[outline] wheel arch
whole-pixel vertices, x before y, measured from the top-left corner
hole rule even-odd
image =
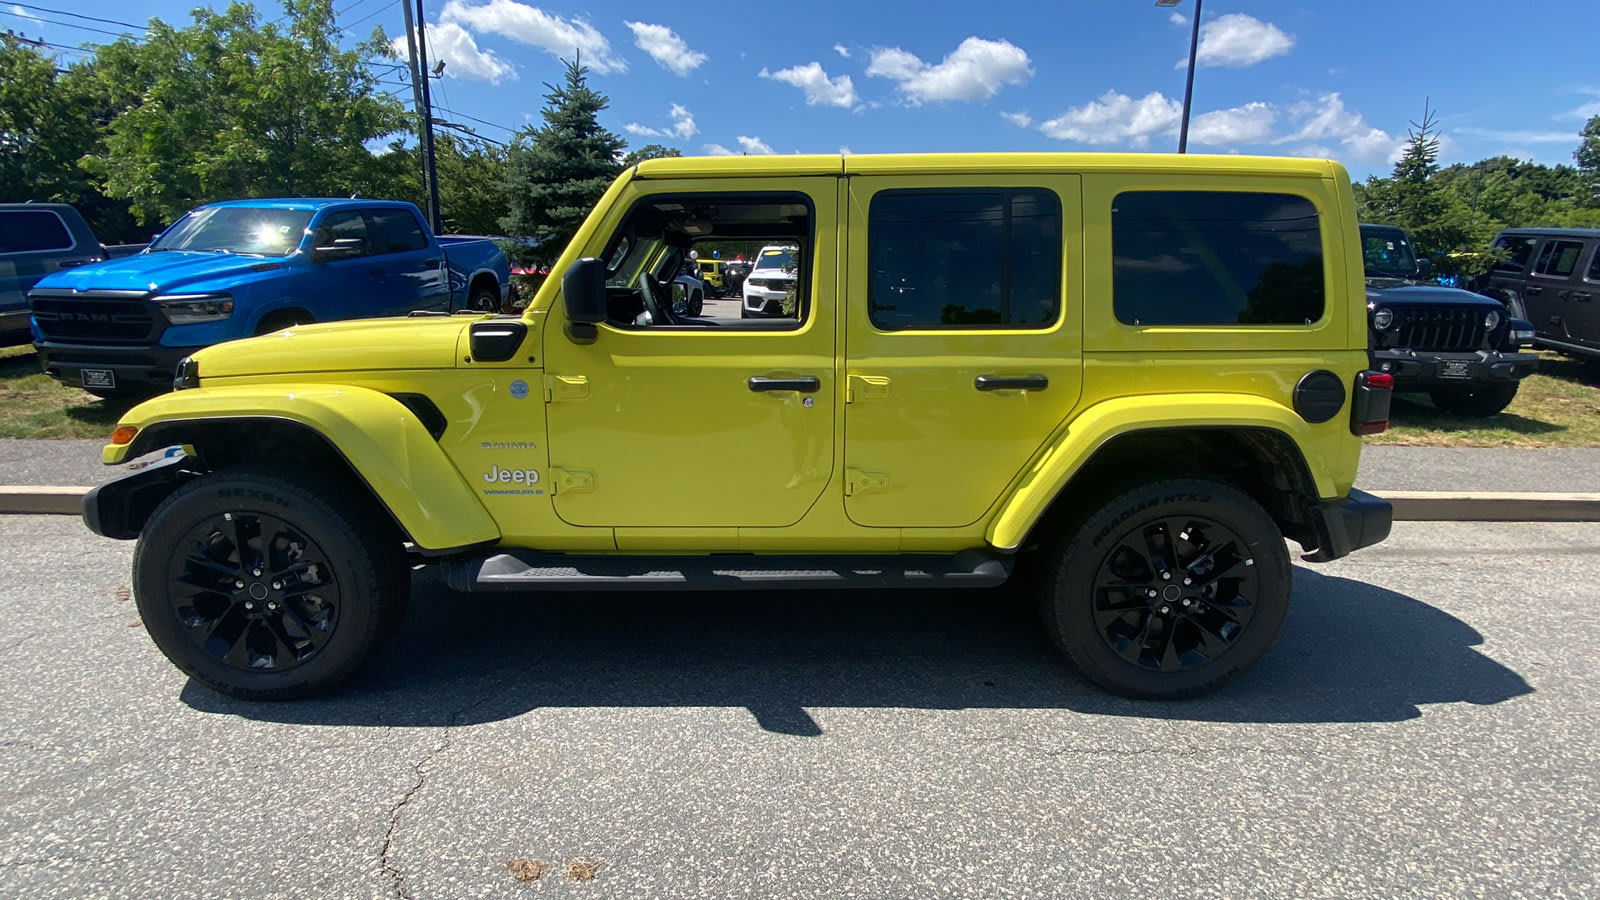
[[[130,444],[108,446],[102,456],[107,463],[117,463],[170,445],[192,447],[199,466],[210,471],[248,462],[277,462],[330,468],[344,473],[386,511],[406,537],[427,555],[442,555],[497,541],[499,528],[440,447],[418,413],[405,400],[363,388],[306,385],[242,389],[217,389],[176,392],[135,407],[119,424],[139,428]]]
[[[264,326],[273,321],[294,319],[306,323],[316,322],[316,317],[309,312],[304,306],[292,304],[273,308],[263,312],[255,321],[251,334],[258,336],[268,332],[263,330]],[[278,326],[277,330],[285,326]]]

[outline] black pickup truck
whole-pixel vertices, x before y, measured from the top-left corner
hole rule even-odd
[[[1462,416],[1487,417],[1503,411],[1515,397],[1521,380],[1536,370],[1538,355],[1522,350],[1533,345],[1533,324],[1513,316],[1501,302],[1469,291],[1435,285],[1423,278],[1429,261],[1415,257],[1407,232],[1395,226],[1360,224],[1366,280],[1371,368],[1392,374],[1395,392],[1426,392],[1441,410]]]

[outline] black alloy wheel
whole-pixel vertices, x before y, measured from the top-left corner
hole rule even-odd
[[[1275,522],[1252,497],[1233,487],[1206,478],[1165,480],[1129,489],[1102,505],[1057,546],[1047,568],[1040,607],[1052,638],[1086,677],[1113,693],[1143,699],[1181,699],[1214,690],[1244,671],[1264,654],[1282,625],[1290,600],[1291,568],[1283,537]]]
[[[498,294],[494,289],[484,286],[477,286],[472,289],[468,302],[468,308],[475,311],[484,312],[498,312],[500,308],[500,302]]]

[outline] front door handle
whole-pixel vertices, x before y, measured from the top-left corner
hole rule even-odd
[[[1041,374],[1034,374],[1022,376],[1003,376],[991,374],[977,376],[974,384],[975,388],[980,391],[1014,390],[1031,391],[1040,391],[1048,388],[1048,378]]]
[[[1592,299],[1592,294],[1588,292],[1583,292],[1573,291],[1571,294],[1571,298],[1575,300],[1588,301]]]
[[[1531,285],[1526,287],[1525,286],[1523,293],[1527,295],[1535,295],[1540,294],[1544,291],[1542,287],[1535,285]]]
[[[813,376],[803,376],[788,378],[776,378],[755,376],[748,379],[747,383],[751,391],[760,392],[783,391],[796,391],[806,393],[813,393],[819,390],[821,385],[820,378]]]

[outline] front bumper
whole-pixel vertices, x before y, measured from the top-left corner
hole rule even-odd
[[[1390,502],[1360,490],[1352,489],[1346,498],[1322,501],[1312,508],[1312,519],[1319,543],[1317,550],[1303,557],[1309,562],[1324,562],[1344,557],[1356,550],[1377,544],[1387,538],[1391,530],[1393,519],[1393,508]]]
[[[1484,351],[1450,353],[1397,349],[1370,350],[1371,369],[1391,374],[1395,379],[1395,392],[1420,391],[1476,384],[1516,382],[1534,373],[1538,362],[1538,354],[1514,352]]]
[[[784,315],[782,305],[787,296],[787,291],[774,291],[746,286],[743,292],[743,308],[748,315],[780,317]]]
[[[108,538],[130,540],[137,538],[149,516],[157,505],[187,480],[196,476],[200,470],[193,459],[181,453],[176,453],[152,464],[131,472],[90,490],[83,498],[83,521],[91,532]]]
[[[170,391],[177,363],[203,347],[170,347],[158,345],[95,345],[73,344],[51,341],[35,341],[33,345],[38,353],[41,366],[46,375],[64,384],[75,387],[85,387],[83,369],[109,370],[115,379],[114,390],[122,392]]]
[[[19,345],[30,342],[30,313],[27,307],[16,310],[0,311],[0,347]]]

